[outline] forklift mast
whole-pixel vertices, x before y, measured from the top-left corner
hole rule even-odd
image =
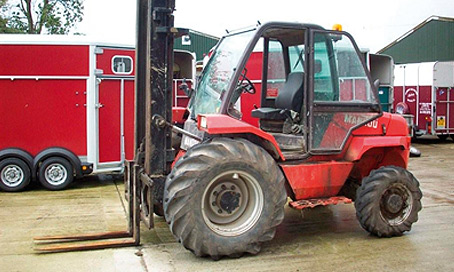
[[[174,157],[171,146],[171,132],[169,127],[160,126],[156,123],[157,119],[153,120],[153,116],[162,116],[167,122],[171,122],[172,116],[172,89],[174,29],[174,18],[172,14],[175,8],[175,0],[138,0],[137,28],[138,32],[137,38],[136,69],[135,131],[135,150],[141,150],[136,155],[143,155],[143,161],[138,161],[144,172],[152,178],[161,178],[169,172],[169,163],[173,161]]]
[[[131,173],[135,176],[139,176],[141,202],[142,204],[141,217],[148,229],[153,227],[153,208],[155,203],[162,204],[162,193],[166,176],[170,170],[170,166],[175,157],[171,144],[171,130],[168,125],[172,119],[172,105],[173,55],[173,48],[175,33],[173,12],[175,8],[175,0],[138,0],[137,24],[136,77],[135,82],[136,86],[135,111],[135,162],[139,168],[138,173]]]

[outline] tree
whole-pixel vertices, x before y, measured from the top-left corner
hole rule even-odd
[[[7,0],[0,0],[0,33],[17,33],[21,31],[9,27],[8,24],[8,18],[6,18],[3,14],[7,9],[7,3],[6,5]]]
[[[76,23],[81,22],[83,17],[83,0],[0,0],[0,32],[5,33],[18,33],[39,34],[43,33],[52,34],[66,34],[74,27]]]

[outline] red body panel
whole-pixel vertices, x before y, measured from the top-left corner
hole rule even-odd
[[[121,161],[121,126],[120,128],[121,120],[121,111],[120,107],[121,101],[120,84],[120,80],[103,80],[99,87],[99,102],[104,106],[99,109],[99,162],[104,163],[102,162]]]
[[[187,111],[185,107],[173,107],[172,110],[172,122],[178,124],[184,124],[185,120],[184,116],[186,112]]]
[[[436,133],[447,133],[454,134],[454,88],[439,88],[435,90],[436,94],[435,93],[436,98],[435,103],[436,112],[433,117],[434,122],[433,125]]]
[[[407,151],[406,161],[408,161],[408,150],[409,152],[411,138],[408,136],[390,136],[384,137],[380,136],[372,137],[371,136],[363,137],[358,136],[352,138],[349,146],[345,156],[345,159],[349,161],[355,161],[361,159],[362,155],[371,149],[376,148],[397,147]]]
[[[125,56],[129,57],[134,60],[135,56],[135,50],[133,49],[120,49],[122,50],[116,49],[100,47],[103,49],[103,53],[98,55],[97,56],[97,69],[101,69],[103,71],[103,75],[106,76],[111,76],[116,75],[125,76],[125,74],[116,74],[112,69],[112,60],[114,56]],[[134,70],[135,64],[133,60],[132,72],[127,74],[129,76],[134,76]]]
[[[134,155],[134,81],[133,81],[135,61],[135,49],[121,48],[98,47],[102,49],[102,53],[96,55],[96,69],[102,70],[102,80],[98,87],[99,103],[103,105],[99,110],[99,122],[98,127],[99,133],[98,146],[100,163],[122,161],[121,152],[122,140],[124,144],[125,159],[129,160],[133,159]],[[132,60],[132,69],[131,73],[114,73],[112,63],[114,57],[130,57]],[[121,108],[122,102],[124,107],[123,118],[121,114]],[[123,101],[121,101],[121,90],[123,90]],[[121,121],[124,125],[123,132],[121,129]]]
[[[296,165],[288,165],[282,164],[280,165],[294,193],[297,200],[302,199],[306,199],[335,196],[339,191],[345,182],[353,166],[353,162],[348,162],[326,161],[327,162],[308,163]]]
[[[206,132],[212,135],[221,134],[238,134],[243,133],[248,134],[248,133],[256,135],[263,139],[269,141],[274,147],[282,160],[285,161],[285,158],[280,149],[274,137],[258,128],[251,125],[242,121],[235,119],[227,115],[217,114],[208,114],[204,115],[198,115],[198,126],[201,130]],[[200,121],[202,117],[206,118],[207,126],[205,127],[201,127]]]
[[[49,147],[63,147],[82,157],[87,154],[86,109],[84,105],[86,101],[86,80],[53,80],[42,79],[38,80],[30,79],[11,80],[7,79],[0,79],[0,126],[1,130],[0,137],[0,149],[14,147],[23,149],[34,155]]]
[[[251,116],[251,111],[256,108],[253,106],[260,107],[261,105],[261,92],[262,86],[261,82],[262,74],[262,52],[255,52],[251,54],[251,55],[246,65],[247,72],[246,74],[247,78],[251,80],[254,84],[256,90],[256,94],[243,94],[240,99],[241,99],[241,111],[243,115],[242,118],[243,121],[257,127],[259,126],[258,119]]]
[[[432,127],[434,130],[435,134],[450,133],[454,133],[454,102],[454,90],[447,88],[436,88],[432,86],[405,86],[405,91],[403,86],[396,86],[394,89],[394,107],[401,102],[405,103],[408,107],[408,114],[414,115],[414,122],[416,131],[422,130],[429,134],[433,134]]]
[[[338,154],[319,156],[314,156],[303,163],[293,164],[281,161],[280,165],[297,200],[320,198],[328,198],[337,195],[349,176],[360,180],[372,170],[384,165],[395,165],[403,167],[407,167],[409,155],[410,138],[407,134],[407,126],[403,117],[384,112],[383,116],[355,130],[346,143],[345,151]],[[249,124],[225,115],[215,114],[199,115],[198,126],[201,130],[213,135],[220,134],[240,134],[250,133],[267,140],[273,145],[284,161],[283,156],[273,136]],[[348,122],[358,122],[340,114],[339,116],[334,115],[331,128],[329,125],[323,140],[325,140],[326,135],[340,133],[338,129],[352,124]],[[206,118],[203,122],[206,126],[202,127],[201,118]]]
[[[0,75],[5,76],[88,76],[89,72],[89,67],[88,63],[89,55],[89,47],[82,45],[0,45],[0,57],[2,64],[0,67]]]
[[[132,160],[134,157],[134,136],[135,108],[134,110],[135,102],[135,92],[134,88],[135,88],[133,80],[125,81],[124,92],[124,130],[125,152],[125,160]]]
[[[37,44],[33,40],[29,43],[0,44],[0,58],[3,62],[0,66],[0,76],[5,78],[0,80],[0,149],[16,147],[35,155],[49,147],[63,147],[94,164],[96,173],[98,163],[112,163],[101,166],[103,171],[120,168],[122,159],[132,160],[134,156],[134,105],[135,101],[134,86],[135,49],[122,46],[115,47],[87,43],[79,44],[63,41],[61,43]],[[183,80],[175,80],[174,90],[177,95],[175,105],[182,107],[175,116],[182,122],[188,99],[182,90],[177,89]],[[132,58],[131,66],[124,62],[126,73],[117,73],[113,71],[113,60],[114,56]],[[192,87],[193,79],[187,77],[187,84]],[[87,116],[87,109],[94,109],[90,112],[94,116]],[[129,67],[133,67],[131,73],[127,71]],[[192,63],[184,66],[191,68]]]

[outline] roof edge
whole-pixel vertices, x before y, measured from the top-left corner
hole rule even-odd
[[[435,20],[437,21],[454,22],[454,18],[432,15],[422,22],[413,28],[408,31],[398,38],[383,48],[377,51],[377,54],[380,54],[401,41],[410,35],[424,26],[428,23]]]

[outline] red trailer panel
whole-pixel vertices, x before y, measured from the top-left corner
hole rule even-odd
[[[49,37],[29,35],[0,35],[0,58],[4,65],[0,65],[0,127],[4,128],[0,134],[0,162],[14,157],[27,162],[32,177],[39,177],[40,165],[52,167],[56,162],[44,164],[47,159],[59,158],[59,169],[64,169],[66,160],[75,169],[66,169],[70,173],[74,172],[79,176],[85,174],[118,171],[122,171],[125,159],[132,160],[134,156],[134,82],[135,50],[132,46],[103,44],[83,41],[83,37]],[[174,79],[175,106],[186,107],[189,99],[179,87],[185,79],[191,89],[195,79],[195,55],[186,51],[175,51],[175,65],[178,69]],[[47,187],[53,189],[61,189],[67,185],[62,182],[56,187]],[[15,166],[7,169],[19,169]]]
[[[57,146],[68,149],[78,156],[83,156],[87,155],[86,112],[85,108],[86,98],[86,80],[32,79],[18,79],[14,80],[0,79],[0,126],[3,130],[0,134],[0,150],[5,148],[14,147],[24,149],[34,156],[46,148]]]
[[[5,76],[81,76],[88,76],[89,72],[89,66],[87,65],[89,60],[89,47],[85,45],[45,45],[23,44],[0,44],[0,57],[4,65],[0,65],[0,75]]]
[[[442,139],[454,134],[454,97],[453,93],[454,83],[454,62],[432,62],[426,63],[404,64],[397,66],[395,70],[394,105],[394,109],[399,104],[401,113],[412,115],[414,120],[413,127],[414,131],[417,136],[426,135],[437,135]]]

